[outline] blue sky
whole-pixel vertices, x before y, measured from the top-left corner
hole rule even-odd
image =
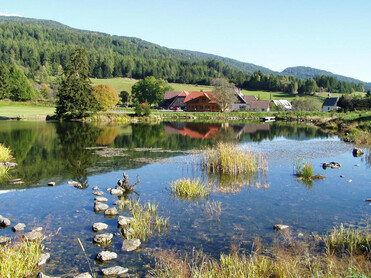
[[[61,1],[47,0],[0,0],[0,14],[16,14],[26,17],[54,20],[75,28],[102,32],[111,34],[137,37],[170,48],[194,50],[223,56],[267,67],[273,70],[280,71],[289,66],[308,66],[321,69],[371,82],[371,0],[234,0],[197,0],[134,0],[127,1],[67,0]]]

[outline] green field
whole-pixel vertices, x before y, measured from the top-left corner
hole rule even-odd
[[[15,118],[19,117],[20,118],[31,118],[29,119],[43,118],[47,115],[52,115],[55,111],[55,107],[45,106],[39,106],[34,104],[28,103],[3,102],[0,102],[0,118],[4,117]]]

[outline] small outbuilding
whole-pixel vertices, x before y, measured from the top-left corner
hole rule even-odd
[[[337,105],[339,98],[337,97],[327,97],[324,102],[322,107],[322,111],[325,112],[333,110],[337,110],[340,108]]]

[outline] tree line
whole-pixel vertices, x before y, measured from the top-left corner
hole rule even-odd
[[[308,94],[318,91],[325,91],[346,94],[356,91],[364,91],[363,84],[358,84],[339,81],[333,77],[321,76],[304,80],[291,76],[267,74],[257,71],[250,75],[234,68],[218,60],[205,60],[193,59],[188,55],[134,38],[118,37],[99,33],[77,30],[61,25],[60,27],[10,22],[1,22],[0,27],[0,59],[6,69],[0,72],[0,78],[8,80],[8,86],[12,79],[4,76],[4,72],[8,71],[7,76],[11,76],[14,69],[21,69],[24,75],[31,80],[39,84],[50,83],[50,76],[60,76],[67,64],[71,50],[85,48],[87,55],[87,66],[90,78],[101,78],[124,77],[139,79],[143,79],[148,76],[153,76],[158,79],[163,79],[169,82],[206,85],[210,85],[212,80],[218,78],[225,78],[240,88],[250,90],[280,91],[293,93]],[[0,92],[0,98],[7,97],[20,100],[26,100],[27,98],[9,96],[17,94]],[[27,94],[32,97],[36,96],[35,92]]]

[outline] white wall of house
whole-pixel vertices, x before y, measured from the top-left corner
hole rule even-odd
[[[338,107],[336,106],[323,106],[323,107],[322,111],[325,112],[327,112],[333,110],[338,110]]]

